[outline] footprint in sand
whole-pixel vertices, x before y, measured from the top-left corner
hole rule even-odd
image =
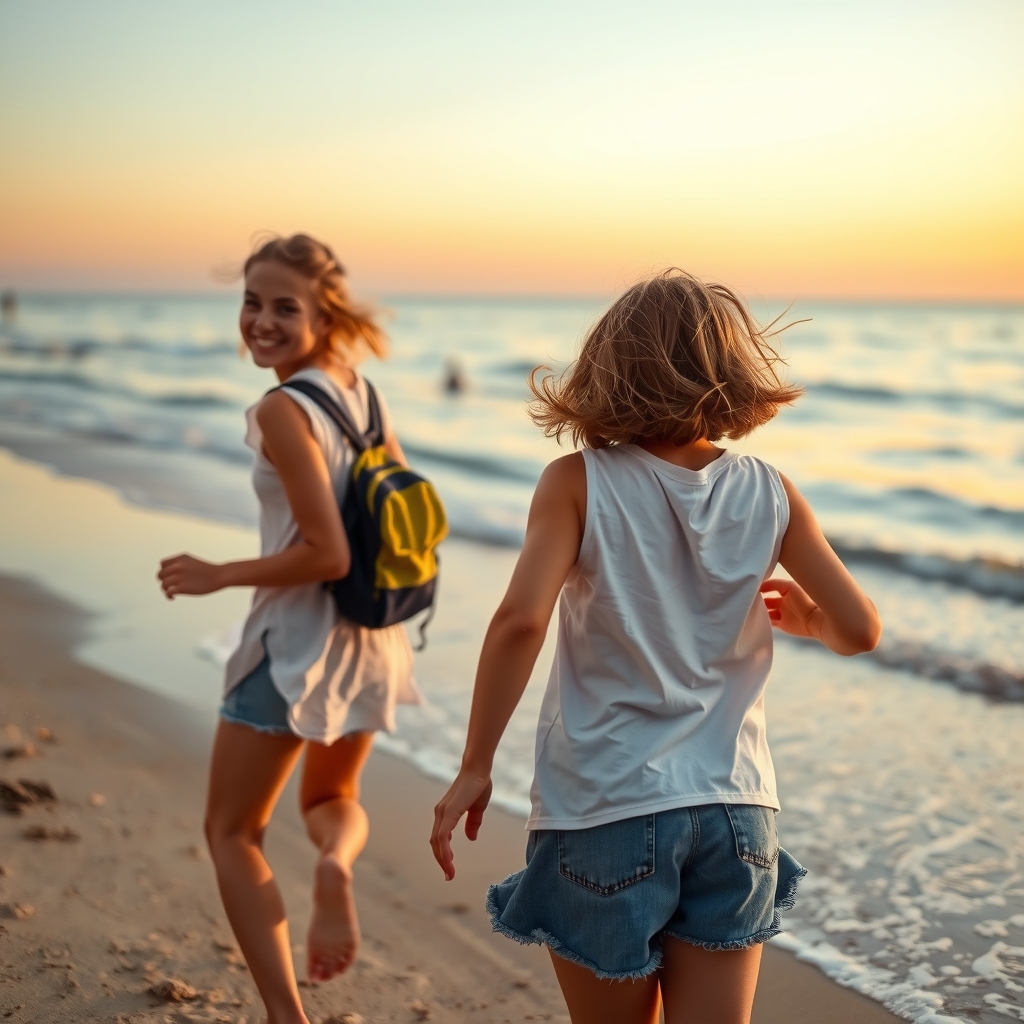
[[[0,917],[21,920],[26,920],[35,914],[35,909],[31,904],[0,904]]]

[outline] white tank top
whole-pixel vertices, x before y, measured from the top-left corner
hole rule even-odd
[[[257,587],[241,639],[226,665],[225,696],[268,656],[272,681],[289,705],[289,723],[296,735],[325,744],[354,731],[395,730],[395,704],[421,702],[413,676],[413,657],[403,624],[371,630],[339,616],[332,597],[320,583],[283,587]],[[255,416],[258,403],[246,411],[247,428],[245,443],[256,452],[252,479],[260,504],[261,556],[273,555],[302,540],[279,474],[262,452],[262,434]],[[314,437],[322,450],[339,505],[343,498],[356,452],[333,421],[310,398],[285,386],[284,390],[308,415]],[[357,372],[354,388],[343,388],[322,370],[311,368],[297,372],[290,380],[309,379],[346,408],[359,430],[367,430],[369,417],[366,380]],[[391,432],[391,417],[382,395],[378,392],[385,435]]]
[[[757,588],[774,570],[789,517],[789,503],[776,469],[753,457],[726,451],[703,470],[692,471],[661,460],[638,447],[631,445],[584,451],[587,489],[586,521],[580,553],[561,593],[556,651],[540,715],[529,829],[579,829],[668,809],[712,803],[756,804],[779,809],[774,770],[766,739],[763,697],[773,655],[772,626]]]

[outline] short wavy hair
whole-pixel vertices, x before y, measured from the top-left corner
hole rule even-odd
[[[726,286],[707,283],[675,267],[629,288],[587,333],[577,359],[558,377],[546,366],[539,366],[530,374],[530,414],[535,423],[558,441],[568,432],[574,445],[596,448],[655,439],[680,444],[702,439],[741,438],[774,417],[781,407],[798,399],[804,389],[784,382],[777,371],[782,360],[771,342],[786,327],[777,327],[778,319],[761,327],[738,296]]]
[[[319,309],[331,323],[328,344],[333,354],[344,363],[347,352],[362,345],[379,357],[384,357],[388,351],[387,335],[377,322],[373,308],[354,302],[351,297],[343,266],[327,245],[302,233],[285,237],[270,235],[258,239],[251,254],[244,263],[243,274],[247,274],[253,265],[263,262],[277,262],[294,269],[310,280]]]

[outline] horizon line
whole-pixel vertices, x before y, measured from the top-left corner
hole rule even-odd
[[[747,300],[776,304],[821,303],[829,305],[922,306],[1024,308],[1024,296],[989,297],[909,295],[905,296],[808,294],[803,296],[787,297],[775,295],[746,295]],[[362,293],[383,302],[420,301],[476,302],[492,303],[547,302],[610,302],[620,293],[606,292],[511,292],[423,291],[405,290],[392,292],[367,290]],[[18,298],[121,298],[153,299],[226,297],[236,286],[229,286],[183,289],[120,288],[96,287],[36,288],[0,287],[0,294],[12,293]]]

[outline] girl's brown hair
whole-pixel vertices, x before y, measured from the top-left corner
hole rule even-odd
[[[529,382],[534,397],[529,414],[549,437],[569,433],[574,444],[595,448],[654,439],[683,444],[700,439],[740,438],[774,417],[781,406],[795,401],[804,389],[784,383],[776,370],[781,359],[770,342],[785,327],[759,326],[735,292],[722,285],[708,284],[681,270],[671,269],[628,289],[588,332],[577,359],[557,378],[546,365],[535,368]]]
[[[329,319],[331,326],[328,343],[333,354],[343,363],[352,350],[364,345],[378,357],[384,357],[388,350],[387,336],[376,321],[371,307],[357,304],[351,299],[344,269],[328,246],[304,234],[295,234],[289,237],[274,236],[257,244],[243,266],[243,275],[259,262],[278,262],[294,269],[309,279],[320,310]]]

